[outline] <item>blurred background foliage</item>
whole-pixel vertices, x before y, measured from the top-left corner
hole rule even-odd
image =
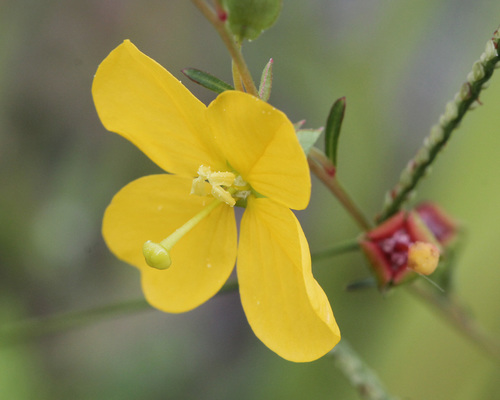
[[[101,216],[108,202],[121,187],[135,178],[160,171],[142,153],[117,135],[106,132],[96,116],[90,92],[94,72],[106,55],[127,38],[182,80],[181,68],[198,67],[230,82],[230,60],[216,33],[189,1],[181,0],[21,0],[0,0],[0,325],[30,317],[93,307],[141,297],[138,271],[117,261],[107,250],[100,235]],[[369,216],[379,212],[385,191],[396,182],[400,172],[451,99],[500,21],[500,1],[428,0],[411,1],[318,0],[311,2],[287,0],[276,25],[254,42],[246,44],[243,50],[255,79],[269,58],[273,57],[275,80],[270,102],[287,113],[292,121],[306,119],[308,128],[322,126],[333,100],[346,95],[347,107],[339,156],[339,177]],[[85,328],[47,336],[24,345],[0,346],[0,398],[17,399],[305,399],[355,399],[359,398],[329,358],[308,364],[294,364],[280,359],[257,340],[247,324],[236,293],[220,296],[188,314],[170,315],[151,310],[94,324]],[[343,335],[378,373],[390,392],[406,399],[496,399],[498,395],[498,365],[402,288],[384,298],[374,290],[346,294],[344,285],[369,274],[359,253],[316,263],[313,271],[329,297]],[[499,333],[500,272],[497,254],[500,231],[500,181],[497,176],[500,166],[500,76],[494,76],[490,87],[481,97],[484,106],[469,114],[421,187],[416,199],[435,199],[467,227],[467,241],[456,275],[457,291],[481,323],[494,335]],[[357,227],[316,179],[309,208],[299,214],[313,253],[359,234]],[[188,81],[186,85],[205,102],[213,100],[214,95]]]

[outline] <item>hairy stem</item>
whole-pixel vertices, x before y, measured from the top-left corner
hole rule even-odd
[[[398,212],[404,203],[415,189],[420,180],[427,174],[428,169],[450,138],[452,133],[459,125],[465,114],[471,107],[479,103],[479,95],[494,72],[495,66],[500,60],[498,49],[500,42],[500,32],[496,30],[491,40],[487,42],[486,48],[479,60],[473,64],[472,71],[468,74],[467,79],[453,99],[447,105],[437,124],[433,126],[429,135],[424,141],[423,145],[402,172],[399,181],[395,187],[387,193],[383,209],[377,219],[378,222],[382,222]]]
[[[389,394],[373,370],[368,367],[359,356],[351,347],[347,341],[343,338],[329,354],[335,361],[336,365],[346,377],[354,388],[356,388],[361,398],[367,400],[397,400],[397,398]]]

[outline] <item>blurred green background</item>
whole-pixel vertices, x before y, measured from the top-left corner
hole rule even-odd
[[[142,297],[137,270],[116,260],[107,250],[100,235],[101,215],[113,195],[130,180],[159,170],[143,154],[123,139],[104,130],[95,113],[90,90],[96,67],[126,37],[182,80],[181,67],[198,67],[230,82],[230,59],[214,31],[189,1],[181,0],[53,0],[4,0],[0,2],[0,325],[30,317],[93,307]],[[451,99],[500,22],[500,1],[434,0],[400,1],[323,0],[311,1],[285,0],[283,11],[275,26],[243,50],[255,78],[269,58],[273,57],[275,78],[270,103],[286,112],[292,121],[306,119],[308,127],[323,126],[331,103],[342,95],[347,97],[347,111],[341,140],[339,177],[369,216],[379,212],[385,191],[396,182],[400,172]],[[235,293],[218,297],[188,314],[169,315],[152,310],[100,322],[78,330],[50,335],[24,345],[0,347],[0,399],[355,399],[359,398],[329,358],[308,364],[294,364],[280,359],[253,336]],[[378,373],[390,392],[406,399],[498,399],[498,366],[430,309],[401,289],[384,298],[375,290],[346,294],[344,285],[369,274],[362,256],[354,254],[314,264],[314,273],[328,295],[344,336]],[[490,88],[480,97],[484,105],[469,115],[420,188],[417,199],[434,199],[466,225],[468,236],[457,273],[457,289],[472,313],[494,335],[500,334],[500,272],[498,254],[500,231],[500,76],[494,76]],[[357,227],[316,179],[309,208],[299,214],[313,253],[359,234]],[[207,104],[215,96],[189,82],[185,84]]]

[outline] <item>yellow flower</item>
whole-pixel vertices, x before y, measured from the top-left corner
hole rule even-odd
[[[140,269],[143,290],[149,303],[162,311],[176,313],[188,311],[202,304],[217,293],[229,277],[238,257],[237,272],[241,302],[250,325],[262,342],[285,359],[301,362],[317,359],[330,350],[341,338],[326,295],[312,275],[308,244],[299,223],[290,209],[305,209],[310,198],[310,178],[305,156],[296,138],[293,126],[284,114],[251,95],[236,91],[223,92],[207,107],[198,100],[171,74],[141,52],[129,41],[125,41],[102,62],[95,76],[92,91],[97,111],[104,126],[128,139],[168,173],[143,177],[128,184],[116,194],[104,215],[103,235],[108,246],[117,257]],[[241,222],[239,245],[233,208],[235,203],[246,207]]]

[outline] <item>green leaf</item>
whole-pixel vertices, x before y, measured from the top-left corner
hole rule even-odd
[[[235,90],[232,86],[208,73],[202,71],[197,69],[191,68],[184,68],[181,72],[187,77],[194,82],[199,84],[202,86],[219,94],[227,90]]]
[[[335,167],[337,164],[337,157],[338,143],[340,135],[341,127],[343,121],[346,105],[346,101],[345,97],[343,97],[337,100],[336,100],[331,109],[327,121],[325,131],[325,153],[330,160]]]
[[[261,99],[267,102],[269,99],[271,92],[272,82],[273,76],[272,71],[273,59],[271,58],[265,67],[262,73],[261,79],[258,92]]]
[[[297,137],[302,148],[306,155],[308,154],[310,150],[314,145],[322,132],[323,128],[319,128],[317,129],[300,129],[296,131]]]
[[[227,11],[229,28],[239,42],[241,42],[245,39],[250,40],[254,40],[265,30],[272,26],[278,17],[282,7],[282,0],[222,0],[222,6]]]

